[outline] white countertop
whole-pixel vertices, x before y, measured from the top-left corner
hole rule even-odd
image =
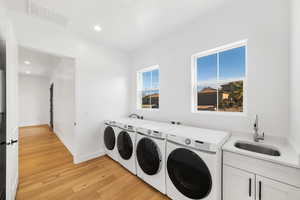
[[[292,167],[300,169],[300,156],[296,151],[286,140],[278,138],[270,137],[266,137],[264,141],[257,142],[259,143],[254,142],[253,137],[252,135],[232,135],[228,140],[223,146],[222,149],[225,151],[236,153],[247,156],[276,163],[283,165]],[[271,156],[240,149],[234,146],[237,141],[244,141],[248,143],[254,144],[258,144],[269,146],[274,148],[279,151],[281,155],[279,156]]]

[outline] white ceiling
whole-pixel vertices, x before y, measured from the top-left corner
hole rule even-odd
[[[67,17],[70,22],[68,29],[81,33],[98,42],[104,43],[127,51],[131,51],[155,40],[169,33],[177,30],[185,24],[225,1],[226,0],[76,0],[38,0],[38,2],[44,6],[53,10],[61,15]],[[26,12],[27,0],[6,0],[9,9],[16,10],[20,12]],[[100,33],[93,31],[93,26],[99,24],[103,29]]]
[[[61,58],[59,57],[44,53],[30,49],[22,47],[19,47],[19,53],[18,51],[19,57],[19,72],[20,74],[30,75],[34,75],[50,77],[55,69],[56,69],[58,65],[61,60]],[[30,61],[29,65],[25,64],[24,61]],[[30,72],[30,74],[27,74],[27,72]]]

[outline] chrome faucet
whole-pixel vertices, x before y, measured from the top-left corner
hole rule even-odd
[[[255,142],[259,142],[260,140],[264,140],[264,132],[260,137],[259,133],[258,120],[258,115],[256,115],[255,119],[254,128],[253,126],[254,130],[254,135],[253,137]]]
[[[137,114],[133,113],[134,114],[130,114],[129,117],[130,118],[134,118],[134,117],[138,119],[143,119],[143,116],[141,116]]]

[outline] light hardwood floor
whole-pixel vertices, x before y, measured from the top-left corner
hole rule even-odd
[[[106,156],[95,159],[76,165],[72,161],[72,157],[68,151],[56,136],[51,132],[47,126],[39,127],[20,128],[19,165],[19,186],[17,196],[17,200],[34,200],[38,199],[53,200],[66,200],[70,199],[79,200],[93,200],[95,199],[104,200],[167,200],[168,198],[157,191],[126,170],[118,164]]]

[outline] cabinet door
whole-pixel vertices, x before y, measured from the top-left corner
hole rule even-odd
[[[256,200],[299,200],[300,198],[300,189],[289,185],[285,184],[266,178],[258,176],[256,176]]]
[[[225,165],[223,167],[223,200],[255,200],[255,175],[251,173]]]

